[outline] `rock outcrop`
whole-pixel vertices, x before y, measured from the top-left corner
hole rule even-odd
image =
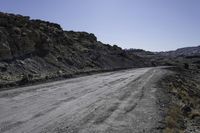
[[[35,81],[54,78],[59,77],[70,77],[70,75],[94,71],[101,71],[119,69],[129,68],[136,67],[141,67],[145,65],[143,59],[135,55],[130,55],[119,47],[115,45],[113,46],[106,44],[104,44],[97,40],[94,34],[84,32],[64,31],[61,26],[57,24],[39,20],[31,20],[29,17],[18,15],[4,13],[0,13],[0,83],[4,88],[6,84],[23,84],[23,82]]]

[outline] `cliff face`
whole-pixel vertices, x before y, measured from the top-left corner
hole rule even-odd
[[[57,24],[52,23],[39,20],[30,20],[30,18],[19,15],[8,14],[4,13],[0,13],[0,84],[17,83],[23,80],[36,80],[53,78],[63,76],[67,77],[68,75],[72,75],[77,73],[81,73],[93,71],[97,71],[118,69],[136,67],[140,67],[145,65],[142,58],[133,55],[129,56],[126,52],[116,45],[112,46],[102,43],[98,41],[94,34],[90,34],[85,32],[81,32],[65,31]]]

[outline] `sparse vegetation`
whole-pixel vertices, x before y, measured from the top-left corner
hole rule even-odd
[[[197,84],[199,84],[199,78],[198,73],[194,70],[186,70],[188,71],[178,68],[180,69],[174,69],[176,70],[176,74],[171,76],[166,77],[163,86],[165,86],[169,93],[171,97],[171,101],[170,104],[165,120],[166,126],[164,130],[165,133],[172,132],[172,133],[181,132],[188,132],[192,131],[199,132],[200,124],[199,126],[196,120],[200,120],[200,108],[199,104],[200,98],[200,89],[199,89]],[[193,125],[190,124],[193,123]]]

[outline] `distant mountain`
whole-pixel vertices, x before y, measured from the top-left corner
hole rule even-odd
[[[147,51],[140,49],[127,49],[126,51],[130,53],[130,52],[141,57],[154,57],[155,59],[155,56],[168,57],[179,57],[183,56],[181,57],[192,56],[200,56],[200,46],[195,46],[193,47],[188,47],[180,48],[176,50],[163,52],[155,52]]]
[[[143,58],[147,61],[150,61],[153,66],[164,65],[182,66],[186,63],[190,64],[193,68],[200,68],[200,46],[195,46],[197,47],[190,47],[180,48],[176,50],[172,51],[162,52],[153,52],[147,51],[140,49],[130,49],[126,50],[128,54],[132,53],[134,55],[136,55]]]
[[[185,56],[200,56],[200,46],[195,46],[197,47],[190,47],[180,48],[176,50],[172,51],[162,52],[157,53],[160,55],[172,57]]]

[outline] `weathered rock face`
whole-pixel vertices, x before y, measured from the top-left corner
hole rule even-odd
[[[120,68],[124,68],[137,67],[144,66],[142,59],[138,57],[133,55],[129,56],[126,52],[116,45],[112,46],[102,43],[98,41],[94,34],[90,34],[85,32],[81,32],[65,31],[57,24],[52,23],[39,20],[30,20],[30,18],[19,15],[8,14],[4,13],[0,13],[0,58],[1,74],[0,78],[1,83],[14,82],[22,79],[24,77],[21,75],[31,75],[30,78],[35,79],[40,79],[56,77],[64,75],[72,74],[76,73],[92,71],[109,70]]]

